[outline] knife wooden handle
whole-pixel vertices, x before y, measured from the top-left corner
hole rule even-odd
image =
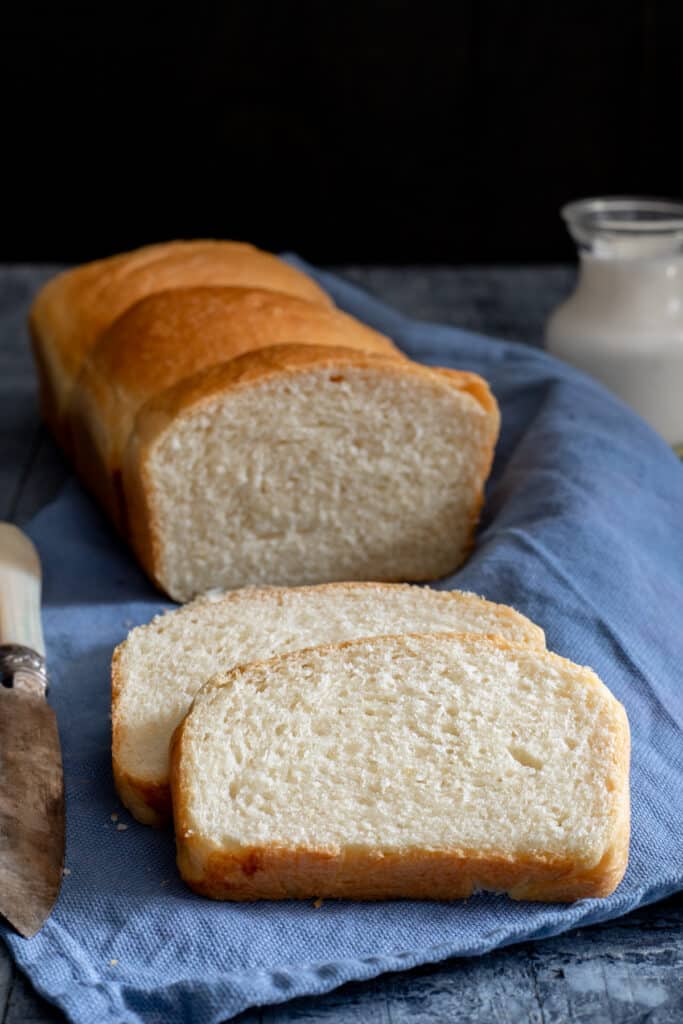
[[[33,544],[23,532],[11,523],[0,523],[0,645],[14,644],[29,648],[44,657],[45,651],[40,611],[41,593],[41,567],[38,554]]]

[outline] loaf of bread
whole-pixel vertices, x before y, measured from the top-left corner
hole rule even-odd
[[[73,456],[78,470],[120,528],[124,528],[125,510],[121,488],[121,469],[124,450],[132,432],[137,412],[154,396],[211,365],[226,362],[242,354],[283,343],[342,347],[399,357],[400,353],[389,339],[342,312],[292,296],[264,289],[197,287],[157,293],[135,304],[104,332],[86,358],[77,383],[70,414]]]
[[[204,682],[215,673],[255,660],[306,647],[376,635],[417,631],[491,633],[543,649],[544,632],[518,612],[468,593],[436,591],[407,585],[348,583],[289,589],[254,588],[203,598],[154,619],[150,624],[134,629],[114,653],[112,664],[113,773],[120,798],[138,820],[148,824],[162,825],[171,816],[168,753],[171,736]]]
[[[423,367],[405,358],[389,339],[337,310],[313,280],[269,254],[239,243],[195,242],[155,246],[67,272],[44,287],[30,313],[45,413],[85,483],[132,546],[152,579],[173,598],[183,602],[205,591],[263,584],[292,585],[349,579],[425,581],[455,570],[470,549],[499,427],[499,410],[485,382],[474,374]]]
[[[58,439],[68,448],[65,420],[71,394],[84,359],[103,331],[121,314],[140,299],[162,290],[197,285],[243,285],[268,289],[297,296],[325,307],[334,305],[328,295],[309,277],[274,256],[245,243],[201,240],[157,244],[74,268],[64,272],[47,283],[39,293],[32,307],[29,320],[40,377],[43,415]]]
[[[205,684],[173,738],[171,757],[171,781],[179,868],[184,879],[197,892],[218,899],[240,900],[325,897],[454,899],[480,890],[504,892],[516,899],[567,901],[609,895],[621,880],[627,863],[629,838],[629,731],[625,712],[593,672],[540,649],[493,638],[426,634],[373,638],[295,652],[237,668]]]

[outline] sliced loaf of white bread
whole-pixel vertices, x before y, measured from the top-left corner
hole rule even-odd
[[[155,618],[150,624],[135,628],[113,654],[112,670],[113,769],[119,795],[137,819],[148,824],[163,824],[171,815],[168,748],[171,735],[184,716],[197,692],[210,676],[243,663],[310,646],[389,633],[428,631],[492,633],[543,649],[544,631],[518,612],[468,593],[438,591],[403,584],[342,583],[290,589],[254,588],[206,597]]]
[[[212,588],[230,589],[248,585],[295,585],[342,580],[415,581],[436,579],[456,569],[470,549],[499,428],[499,410],[485,382],[477,375],[421,366],[408,360],[343,348],[286,344],[254,351],[200,372],[151,399],[140,409],[124,456],[123,481],[131,543],[147,572],[174,600],[185,601]]]
[[[480,637],[441,634],[374,638],[296,652],[238,668],[204,686],[175,735],[172,747],[172,788],[179,868],[184,879],[197,892],[219,899],[344,897],[366,899],[402,897],[452,899],[483,890],[506,892],[516,899],[567,901],[610,894],[622,878],[627,863],[629,836],[629,731],[625,711],[593,672],[543,650]]]
[[[499,426],[498,407],[486,383],[474,374],[422,367],[403,356],[389,339],[335,309],[329,296],[307,275],[269,254],[242,243],[199,241],[160,244],[69,270],[46,285],[35,299],[30,317],[44,415],[85,483],[132,546],[150,577],[173,598],[183,602],[207,590],[266,584],[293,585],[351,579],[426,581],[447,574],[464,560],[472,541]]]

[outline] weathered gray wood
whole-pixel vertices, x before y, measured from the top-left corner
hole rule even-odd
[[[683,899],[679,896],[610,924],[577,931],[538,943],[530,943],[477,958],[456,960],[403,974],[386,976],[364,984],[351,984],[323,998],[308,998],[262,1011],[262,1024],[431,1024],[442,1021],[451,1024],[564,1024],[569,1021],[584,1021],[588,1024],[679,1024],[683,1017]],[[247,1024],[238,1016],[234,1024]]]
[[[550,311],[570,293],[576,272],[567,266],[539,267],[366,267],[339,268],[343,276],[413,318],[453,325],[538,346],[542,343],[544,325]]]
[[[29,466],[37,442],[36,412],[31,406],[30,396],[23,392],[5,394],[3,386],[0,401],[0,518],[8,520],[14,519],[12,514],[21,481]]]
[[[3,1024],[58,1024],[67,1020],[59,1011],[38,996],[24,977],[19,973],[15,973],[12,986],[8,996],[6,1013],[2,1020]]]
[[[11,989],[14,973],[13,964],[4,946],[0,944],[0,1020],[5,1022],[7,1006]]]
[[[9,518],[20,524],[26,522],[54,498],[70,475],[71,471],[63,455],[46,429],[41,426],[35,435],[35,441],[30,453],[30,462],[16,491]]]
[[[468,960],[459,960],[349,986],[332,993],[242,1015],[238,1024],[434,1024],[565,1024],[568,1020],[595,1024],[679,1024],[683,1019],[683,896],[679,895],[614,923]],[[573,273],[569,268],[413,268],[354,267],[343,270],[347,277],[413,317],[459,325],[539,345],[546,313],[570,290]],[[0,268],[0,518],[23,520],[33,514],[56,493],[70,471],[39,423],[34,378],[24,319],[31,296],[54,268]],[[4,1024],[44,1024],[65,1019],[45,1003],[14,970],[4,947],[0,942],[0,1021]]]
[[[48,488],[46,492],[43,472],[31,473],[32,466],[42,447],[44,432],[40,422],[36,384],[28,333],[26,327],[26,316],[31,299],[42,283],[55,273],[55,267],[0,267],[0,518],[14,521],[22,494],[37,490],[41,496],[54,493],[54,473],[48,475]],[[29,500],[24,507],[34,512],[36,503]],[[59,484],[64,478],[64,468],[61,464],[62,475]],[[44,470],[45,462],[44,458],[39,467]]]

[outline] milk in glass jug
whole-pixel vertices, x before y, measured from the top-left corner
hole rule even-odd
[[[546,331],[547,350],[597,378],[641,414],[665,439],[683,454],[683,243],[683,203],[664,200],[626,197],[578,200],[564,207],[561,213],[579,249],[580,263],[576,291],[550,316]]]

